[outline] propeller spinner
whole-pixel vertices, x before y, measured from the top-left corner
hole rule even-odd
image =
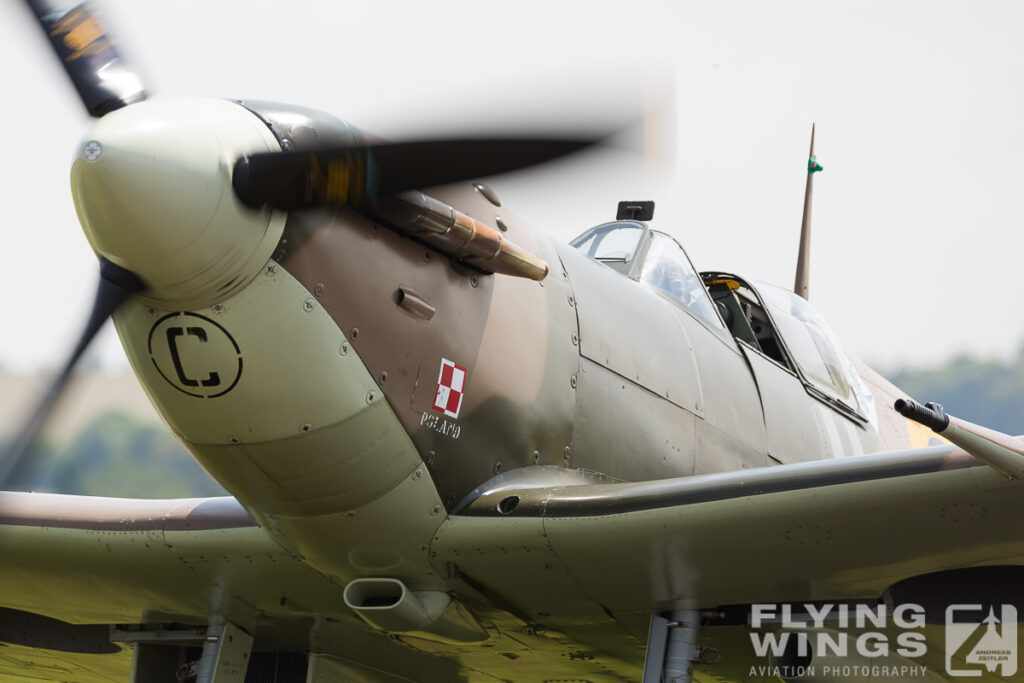
[[[185,310],[206,307],[237,292],[251,280],[270,256],[283,230],[285,214],[268,209],[254,210],[242,204],[232,191],[231,176],[236,159],[247,154],[280,152],[280,146],[268,127],[248,110],[229,100],[182,97],[153,99],[113,112],[94,123],[84,138],[72,167],[71,186],[79,219],[95,252],[137,274],[146,284],[145,299],[162,310]]]

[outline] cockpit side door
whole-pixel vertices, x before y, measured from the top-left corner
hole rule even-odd
[[[717,307],[729,312],[724,316],[753,374],[760,396],[764,417],[768,454],[775,462],[792,462],[813,460],[834,455],[826,446],[830,440],[822,437],[822,426],[816,403],[808,395],[804,384],[758,294],[744,281],[729,274],[703,273],[704,280]]]
[[[787,290],[763,283],[752,284],[731,274],[704,273],[703,277],[719,310],[728,309],[730,329],[747,358],[758,385],[764,413],[769,455],[781,463],[869,452],[877,438],[870,396],[853,367],[836,345],[826,325],[806,302]]]

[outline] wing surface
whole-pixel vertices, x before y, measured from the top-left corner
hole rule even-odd
[[[526,610],[546,611],[545,601],[559,601],[559,595],[532,586],[532,578],[558,568],[573,579],[582,594],[611,611],[647,610],[651,607],[699,607],[770,602],[877,598],[891,585],[907,577],[949,569],[992,564],[1024,565],[1024,530],[1015,518],[1024,505],[1024,482],[1009,481],[953,445],[836,459],[650,482],[559,486],[518,485],[512,476],[489,490],[479,490],[439,531],[431,548],[439,559],[457,564],[460,572],[494,589]],[[528,546],[533,552],[510,552]]]
[[[296,644],[305,649],[312,617],[302,620],[301,613],[345,612],[340,587],[301,563],[264,533],[235,498],[164,500],[137,500],[0,491],[0,644],[0,681],[127,681],[132,653],[109,642],[110,625],[152,623],[205,624],[210,613],[222,612],[241,622],[279,630],[279,637],[302,633]]]
[[[124,683],[129,680],[132,657],[130,642],[156,642],[146,635],[164,630],[195,631],[198,647],[212,615],[220,615],[254,635],[252,664],[255,680],[271,680],[280,669],[278,656],[309,657],[309,681],[347,680],[386,683],[462,680],[466,676],[459,662],[438,657],[430,643],[420,647],[369,629],[343,601],[343,582],[317,572],[269,537],[235,498],[140,500],[0,491],[0,682]]]

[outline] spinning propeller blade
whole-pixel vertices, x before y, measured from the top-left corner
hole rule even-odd
[[[145,99],[146,92],[138,75],[124,60],[116,49],[116,42],[101,24],[96,9],[86,2],[67,10],[58,8],[46,0],[25,0],[45,33],[90,115],[100,117],[111,111]]]
[[[369,201],[406,190],[429,187],[490,176],[550,161],[599,143],[607,137],[586,138],[477,138],[425,140],[374,144],[309,151],[266,152],[243,157],[234,165],[233,184],[236,194],[244,203],[255,208],[265,205],[284,210],[324,207],[359,206]]]
[[[47,417],[65,388],[76,364],[101,327],[117,308],[132,294],[142,289],[142,283],[134,274],[105,259],[101,259],[99,283],[92,310],[80,337],[60,372],[18,435],[0,461],[0,488],[25,458],[44,424]]]

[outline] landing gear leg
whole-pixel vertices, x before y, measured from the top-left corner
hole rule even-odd
[[[213,620],[205,630],[201,627],[165,628],[128,627],[112,629],[110,641],[134,644],[131,677],[132,683],[179,683],[183,681],[199,683],[244,683],[250,659],[253,637],[233,624],[220,618]],[[188,661],[187,657],[201,644],[202,649],[199,659]]]
[[[692,683],[695,663],[700,660],[700,649],[697,644],[700,624],[700,615],[698,610],[676,610],[666,618],[653,613],[651,620],[643,678],[643,683]]]
[[[244,683],[254,638],[230,622],[222,624],[209,624],[201,655],[196,668],[196,683]]]

